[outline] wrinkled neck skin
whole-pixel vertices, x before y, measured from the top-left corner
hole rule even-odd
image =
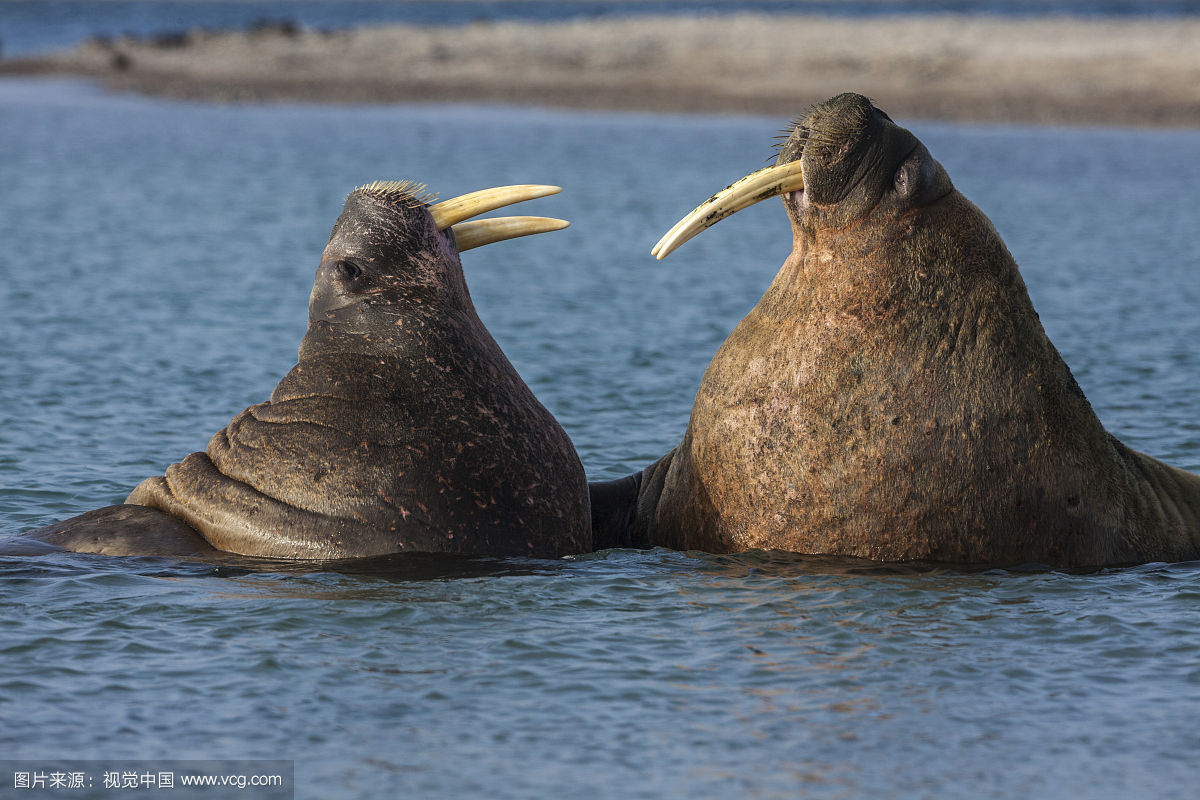
[[[754,351],[802,354],[798,363],[783,370],[805,393],[818,390],[843,373],[856,370],[857,352],[894,353],[902,362],[873,366],[881,371],[925,366],[958,350],[964,330],[986,322],[992,348],[1028,348],[1043,354],[1049,345],[1033,311],[1016,266],[989,222],[961,195],[951,189],[924,208],[897,215],[883,224],[851,224],[837,229],[794,223],[794,247],[761,300],[733,334],[759,338]],[[972,339],[971,352],[974,357],[1003,360],[1001,354]],[[971,235],[950,239],[939,234],[947,224]],[[925,266],[929,262],[961,265],[958,269],[936,271]],[[822,373],[805,372],[798,367],[811,361]],[[904,384],[899,374],[888,385]],[[1027,334],[1033,341],[1020,342]]]

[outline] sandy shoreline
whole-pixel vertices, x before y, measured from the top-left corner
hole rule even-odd
[[[111,88],[165,96],[233,102],[283,100],[331,102],[476,101],[584,108],[795,115],[810,104],[849,89],[871,96],[894,117],[918,119],[1152,126],[1200,126],[1200,19],[1157,19],[995,18],[945,15],[849,19],[803,16],[739,15],[715,17],[640,17],[548,23],[478,23],[460,27],[389,26],[330,33],[274,27],[254,32],[180,34],[87,43],[75,49],[38,58],[0,62],[0,75],[56,74],[96,78]]]

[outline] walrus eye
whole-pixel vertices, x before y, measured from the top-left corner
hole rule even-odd
[[[352,262],[345,260],[339,260],[335,265],[335,269],[344,277],[351,280],[358,278],[362,273],[361,268]]]
[[[919,165],[910,160],[900,166],[894,177],[894,190],[901,199],[908,199],[916,193],[920,179],[920,172]]]

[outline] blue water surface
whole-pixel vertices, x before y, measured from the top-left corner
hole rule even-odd
[[[725,558],[695,553],[611,551],[559,561],[411,560],[307,572],[59,554],[0,555],[0,750],[9,758],[270,758],[296,761],[297,797],[590,798],[756,797],[1193,798],[1200,769],[1200,564],[1154,565],[1089,573],[917,570],[760,552]],[[197,448],[247,404],[263,400],[296,358],[313,270],[347,191],[374,178],[417,178],[445,196],[516,181],[560,183],[565,193],[528,204],[529,212],[572,219],[567,231],[480,248],[462,259],[478,312],[530,386],[570,433],[592,478],[620,477],[676,444],[706,362],[767,285],[791,246],[781,207],[769,202],[727,220],[659,264],[648,253],[661,232],[712,191],[764,164],[781,119],[606,114],[461,106],[217,106],[115,96],[66,81],[1,81],[0,106],[0,538],[121,499],[134,484]],[[961,189],[992,217],[1018,261],[1044,324],[1109,429],[1135,448],[1200,471],[1200,133],[921,124],[913,126]]]

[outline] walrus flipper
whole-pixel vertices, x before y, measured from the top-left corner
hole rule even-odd
[[[1130,510],[1135,518],[1153,520],[1154,524],[1146,526],[1128,526],[1131,533],[1124,537],[1125,550],[1133,555],[1128,560],[1132,563],[1157,560],[1172,561],[1186,561],[1200,559],[1200,477],[1118,443],[1131,475],[1141,490],[1134,495],[1136,500],[1130,503]]]
[[[588,485],[591,509],[593,546],[596,551],[614,548],[628,548],[649,546],[645,543],[633,541],[639,491],[642,483],[643,473],[639,472],[619,479],[603,482],[593,482]]]
[[[156,556],[213,558],[223,555],[182,520],[156,509],[133,504],[120,504],[93,510],[69,519],[29,532],[24,536],[75,552],[119,556]]]
[[[613,548],[647,549],[656,545],[651,539],[655,511],[662,493],[666,476],[676,451],[672,450],[642,471],[611,481],[589,483],[593,544],[595,551]]]

